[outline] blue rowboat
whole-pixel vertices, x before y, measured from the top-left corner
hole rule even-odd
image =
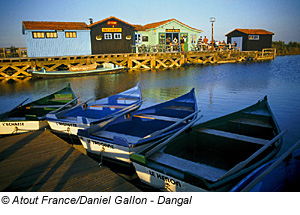
[[[285,132],[281,132],[272,112],[265,97],[264,99],[259,101],[255,104],[237,112],[205,122],[198,124],[177,137],[171,137],[163,142],[158,142],[138,153],[131,154],[130,158],[141,181],[155,188],[167,191],[227,191],[250,172],[270,159],[278,152],[282,144],[282,136]]]
[[[48,123],[52,130],[56,132],[77,135],[78,129],[84,129],[89,127],[93,123],[105,121],[110,119],[114,117],[119,114],[124,114],[135,110],[139,108],[142,102],[141,97],[141,92],[139,82],[136,86],[123,92],[113,95],[109,97],[97,100],[92,102],[86,101],[81,103],[74,107],[58,112],[52,112],[46,115],[46,119]]]
[[[276,192],[300,191],[300,149],[294,150],[300,145],[300,141],[299,141],[291,147],[288,151],[278,158],[271,161],[261,166],[252,172],[247,176],[240,182],[230,191],[235,192]]]
[[[176,132],[186,126],[191,124],[198,114],[194,88],[190,92],[172,100],[162,103],[134,112],[129,116],[117,116],[108,122],[105,122],[91,125],[91,127],[87,129],[78,131],[78,136],[87,152],[95,154],[113,161],[117,160],[121,163],[125,163],[130,164],[129,155],[151,145],[155,140],[163,138]]]

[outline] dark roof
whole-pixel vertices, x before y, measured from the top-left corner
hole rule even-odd
[[[90,30],[85,22],[61,22],[43,21],[23,21],[23,23],[22,23],[25,30]]]
[[[232,33],[232,32],[237,31],[247,34],[265,35],[274,35],[274,33],[261,29],[236,29],[232,31],[225,35],[226,36],[227,36]]]
[[[120,21],[130,26],[135,27],[133,25],[129,23],[117,18],[113,16],[109,17],[105,19],[98,21],[89,25],[88,27],[91,27],[100,23],[104,22],[108,20],[113,19]]]

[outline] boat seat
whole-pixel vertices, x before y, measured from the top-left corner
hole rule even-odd
[[[138,137],[124,134],[108,131],[103,130],[96,132],[92,134],[92,135],[96,136],[101,137],[112,140],[114,139],[114,136],[120,137],[126,139],[128,143],[135,143],[137,142],[142,138]]]
[[[121,101],[125,100],[132,101],[139,101],[139,98],[133,98],[125,97],[121,97],[116,100],[121,100]]]
[[[70,100],[70,101],[74,99],[75,98],[69,97],[61,97],[59,98],[55,98],[51,99],[51,101],[55,101],[66,100]]]
[[[196,129],[195,131],[207,134],[223,137],[236,140],[252,143],[258,144],[260,145],[264,145],[269,142],[269,140],[258,138],[243,135],[227,132],[213,129],[205,128],[199,128],[201,129]]]
[[[222,169],[217,168],[203,164],[197,163],[187,160],[168,154],[162,152],[158,152],[153,155],[149,157],[149,159],[158,163],[172,167],[177,169],[181,171],[188,172],[206,179],[212,181],[216,181],[224,175],[227,171]]]
[[[133,115],[133,117],[143,118],[147,119],[158,120],[169,121],[176,122],[182,120],[181,118],[170,117],[164,116],[155,115],[147,114],[135,114],[137,115]]]
[[[178,110],[182,110],[187,111],[194,112],[194,108],[186,106],[174,106],[176,105],[172,106],[163,107],[163,109],[167,109]]]
[[[95,105],[90,105],[91,108],[107,108],[122,109],[127,107],[129,106],[119,105],[113,105],[99,104],[93,104]]]
[[[242,124],[246,125],[250,125],[260,127],[269,128],[273,128],[271,124],[267,121],[257,119],[247,118],[238,118],[240,119],[236,119],[230,120],[230,122]]]
[[[27,106],[26,109],[39,108],[59,108],[63,106],[63,104],[61,105],[39,105],[31,106]],[[64,106],[67,107],[71,107],[71,105],[66,105],[68,106]]]

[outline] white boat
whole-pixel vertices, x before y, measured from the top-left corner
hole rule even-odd
[[[100,99],[93,102],[88,102],[89,100],[81,103],[74,107],[58,112],[52,112],[46,115],[46,119],[50,127],[54,131],[73,135],[77,135],[78,129],[85,129],[89,127],[93,123],[97,122],[99,123],[112,118],[116,115],[128,113],[137,109],[140,107],[142,102],[141,97],[141,92],[139,82],[135,87],[111,96],[106,98]]]

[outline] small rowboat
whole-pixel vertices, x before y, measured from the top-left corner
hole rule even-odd
[[[25,104],[24,103],[29,99],[27,99],[9,111],[1,114],[0,117],[0,135],[6,135],[11,134],[22,133],[37,130],[48,124],[45,120],[46,114],[54,110],[59,110],[76,105],[77,102],[74,93],[71,88],[69,83],[68,86],[56,92],[35,101]]]
[[[190,92],[172,100],[159,104],[137,111],[133,112],[130,116],[126,115],[118,115],[108,121],[91,125],[90,128],[83,130],[78,130],[78,136],[87,152],[98,155],[112,161],[118,161],[119,164],[131,164],[129,157],[131,153],[136,152],[152,144],[156,140],[163,138],[185,127],[189,127],[194,123],[198,112],[194,91],[194,88]]]
[[[91,75],[100,74],[104,74],[115,73],[124,69],[124,67],[116,65],[110,64],[111,66],[102,65],[104,66],[93,69],[84,70],[81,68],[75,68],[71,69],[74,71],[68,70],[52,71],[48,71],[43,68],[40,70],[36,71],[35,69],[33,70],[26,70],[34,76],[32,77],[43,78],[54,78],[63,77]]]
[[[248,173],[264,163],[275,155],[279,150],[282,144],[282,135],[286,132],[281,132],[273,115],[266,98],[249,107],[234,113],[199,124],[193,127],[190,131],[183,133],[179,136],[175,135],[166,140],[158,142],[138,153],[132,154],[130,158],[141,181],[155,188],[167,191],[226,191],[233,187],[238,181]]]
[[[52,130],[56,132],[60,132],[74,135],[78,135],[77,134],[78,129],[84,129],[89,127],[93,123],[99,123],[112,118],[118,114],[127,113],[134,110],[138,109],[141,105],[141,92],[139,82],[136,86],[123,92],[119,93],[115,95],[92,102],[87,103],[89,100],[81,103],[74,107],[58,112],[52,112],[46,115],[46,119],[48,123]]]
[[[268,162],[258,168],[252,172],[234,187],[231,191],[234,192],[279,192],[300,191],[300,149],[295,150],[300,144],[300,140],[295,144],[286,152],[278,158]]]

